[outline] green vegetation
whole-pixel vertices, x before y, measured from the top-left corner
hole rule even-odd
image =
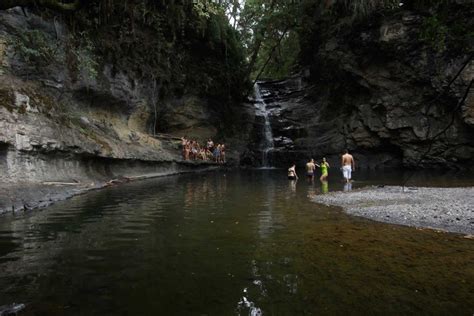
[[[399,7],[399,0],[305,0],[297,1],[273,0],[247,0],[245,1],[221,1],[222,6],[234,22],[233,27],[239,31],[248,61],[248,73],[253,81],[262,78],[278,79],[286,77],[298,69],[304,50],[308,47],[313,47],[315,43],[314,32],[323,30],[320,24],[333,25],[343,18],[348,17],[350,21],[356,21],[367,18],[376,11],[393,10]]]
[[[58,60],[58,45],[53,42],[45,33],[38,30],[31,30],[33,31],[28,31],[18,34],[18,37],[12,38],[9,43],[14,47],[15,52],[20,55],[18,56],[29,64],[33,66],[38,70],[53,62]]]
[[[68,53],[67,62],[70,72],[76,79],[91,80],[97,79],[99,66],[98,57],[94,55],[95,49],[95,45],[87,34],[86,32],[80,32],[75,36],[71,36],[68,40],[68,44],[67,48]]]
[[[438,51],[444,51],[446,48],[446,40],[448,32],[448,28],[438,20],[437,16],[433,16],[427,18],[423,21],[422,30],[420,34],[420,38],[428,43],[435,49]]]
[[[102,57],[101,63],[113,64],[113,72],[133,73],[136,79],[151,82],[156,81],[156,85],[160,90],[157,95],[162,98],[172,95],[180,95],[191,92],[221,100],[237,100],[241,98],[245,79],[244,57],[237,33],[230,27],[222,9],[216,4],[203,5],[203,3],[136,0],[135,1],[95,0],[79,11],[69,21],[71,28],[76,31],[75,37],[86,38],[85,44],[74,45],[76,52],[78,47]],[[78,60],[87,69],[96,69],[95,65],[88,60]],[[80,49],[78,55],[91,55],[82,53]]]
[[[437,5],[437,10],[423,20],[423,22],[420,34],[420,39],[436,51],[441,52],[445,51],[449,47],[450,51],[457,52],[472,53],[474,38],[474,20],[469,17],[469,12],[463,13],[453,12],[448,5],[441,3]]]
[[[67,41],[65,56],[67,66],[74,79],[96,79],[103,65],[111,65],[113,74],[121,72],[130,74],[139,81],[150,82],[157,90],[153,99],[192,93],[210,98],[218,111],[228,111],[225,105],[238,103],[249,90],[251,82],[260,78],[278,79],[286,77],[305,65],[312,64],[319,46],[336,33],[349,32],[368,23],[378,23],[381,17],[403,10],[417,11],[423,18],[419,39],[438,52],[445,51],[447,47],[459,51],[470,52],[472,46],[474,27],[472,20],[461,14],[455,15],[451,9],[457,5],[440,0],[424,0],[408,1],[402,5],[399,0],[302,0],[298,1],[274,0],[167,1],[163,0],[95,0],[83,1],[83,6],[77,11],[65,13],[59,6],[69,5],[78,9],[78,1],[49,1],[37,2],[48,8],[56,8],[69,25],[74,34]],[[14,45],[22,58],[39,68],[58,58],[57,44],[39,31],[30,31],[19,35]],[[40,13],[52,17],[51,11],[40,9]]]
[[[187,93],[197,94],[213,99],[216,104],[240,102],[245,93],[248,82],[245,55],[238,32],[230,26],[222,6],[212,2],[134,0],[130,1],[108,0],[98,0],[82,1],[82,8],[78,6],[79,1],[27,1],[20,0],[1,3],[5,8],[17,5],[31,5],[30,9],[48,19],[61,19],[69,25],[72,35],[65,39],[60,37],[52,38],[45,32],[40,30],[26,31],[13,38],[11,44],[22,60],[35,67],[38,72],[53,62],[64,63],[69,71],[73,80],[95,80],[105,65],[111,65],[113,73],[125,73],[142,82],[148,82],[159,90],[155,94],[160,98],[183,95]],[[73,8],[78,10],[69,12]]]

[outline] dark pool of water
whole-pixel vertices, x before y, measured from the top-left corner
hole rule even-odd
[[[311,203],[309,197],[327,190],[341,190],[345,187],[334,174],[327,189],[317,181],[313,185],[302,179],[296,183],[289,182],[281,170],[268,171],[216,172],[164,178],[127,184],[94,192],[62,202],[44,210],[21,215],[0,217],[0,305],[16,302],[28,304],[24,315],[261,315],[408,314],[468,315],[474,314],[474,241],[458,235],[384,224],[346,215],[338,209]],[[355,174],[358,179],[352,187],[370,184],[398,184],[402,175],[398,173],[373,173]],[[412,184],[473,185],[473,178],[462,175],[454,182],[451,177],[426,174],[414,177]]]

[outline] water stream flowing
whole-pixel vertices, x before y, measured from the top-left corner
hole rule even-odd
[[[258,83],[255,83],[254,88],[255,99],[256,101],[255,105],[258,111],[257,114],[261,115],[264,119],[263,137],[260,145],[262,152],[262,159],[261,163],[262,167],[267,168],[272,166],[269,160],[269,154],[274,148],[274,143],[271,125],[269,117],[269,110],[267,109],[267,105],[263,99],[260,87]]]

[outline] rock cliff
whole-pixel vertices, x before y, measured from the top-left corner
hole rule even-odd
[[[286,166],[292,161],[302,162],[310,157],[320,159],[325,155],[335,164],[339,165],[339,156],[346,147],[353,152],[360,166],[376,167],[394,167],[451,168],[472,169],[472,159],[474,155],[474,87],[466,92],[474,76],[473,46],[471,41],[461,48],[447,47],[441,50],[436,49],[420,39],[427,18],[419,12],[401,9],[390,15],[375,19],[343,31],[334,27],[324,37],[320,34],[314,38],[316,48],[312,48],[310,61],[306,64],[300,74],[286,80],[261,82],[261,86],[270,114],[276,147],[272,154],[274,165]],[[456,9],[452,16],[466,25],[472,25],[473,7],[464,6]],[[258,161],[259,153],[248,151],[241,162],[250,164]],[[461,107],[457,108],[463,96],[467,96]]]
[[[43,183],[66,184],[82,189],[100,186],[108,180],[123,177],[144,177],[215,168],[209,163],[182,162],[179,137],[185,135],[202,141],[211,136],[217,141],[236,142],[228,154],[230,161],[237,159],[236,146],[242,146],[243,141],[232,137],[233,125],[223,132],[222,126],[230,116],[240,117],[239,110],[229,105],[238,100],[238,90],[234,90],[235,96],[228,95],[224,88],[218,87],[211,91],[203,91],[215,68],[227,67],[231,70],[232,64],[219,55],[222,48],[218,39],[199,48],[184,46],[201,41],[203,30],[178,29],[174,37],[164,39],[144,25],[145,19],[136,11],[139,21],[124,21],[118,31],[112,18],[94,26],[101,35],[97,36],[90,32],[91,26],[85,22],[89,13],[85,11],[76,14],[74,18],[46,11],[13,9],[0,12],[0,190],[4,192],[0,198],[0,210],[28,208],[27,204],[40,205],[37,200],[46,201],[63,198],[70,195],[71,190],[44,188]],[[207,72],[192,68],[177,68],[193,62],[193,56],[207,53],[211,55],[215,67]],[[167,47],[167,52],[144,51],[137,45]],[[160,14],[166,15],[166,10],[177,9],[171,6],[161,8]],[[172,22],[162,20],[159,27],[170,26]],[[156,35],[145,44],[142,37]],[[196,23],[196,17],[190,16],[187,23]],[[188,14],[192,14],[192,8],[180,8]],[[41,196],[41,190],[46,190],[48,197]],[[202,85],[192,84],[196,80],[203,81]],[[163,34],[171,35],[172,31],[167,30]],[[154,57],[166,59],[156,62]],[[227,104],[219,104],[226,97]],[[133,33],[123,33],[125,28]]]

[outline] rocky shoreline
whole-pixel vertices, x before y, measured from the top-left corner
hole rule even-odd
[[[152,172],[127,176],[118,175],[109,179],[99,178],[84,182],[63,182],[65,181],[34,183],[28,182],[20,183],[0,183],[0,215],[7,213],[14,213],[48,207],[56,202],[68,199],[91,191],[132,181],[142,180],[151,178],[175,175],[185,173],[211,171],[220,167],[215,164],[203,162],[176,162],[167,169],[156,170],[156,172]]]
[[[470,235],[474,234],[474,187],[446,188],[420,187],[403,189],[399,186],[387,186],[385,187],[369,187],[348,192],[334,192],[314,197],[314,202],[329,205],[340,206],[349,214],[383,222],[415,227],[422,227]]]

